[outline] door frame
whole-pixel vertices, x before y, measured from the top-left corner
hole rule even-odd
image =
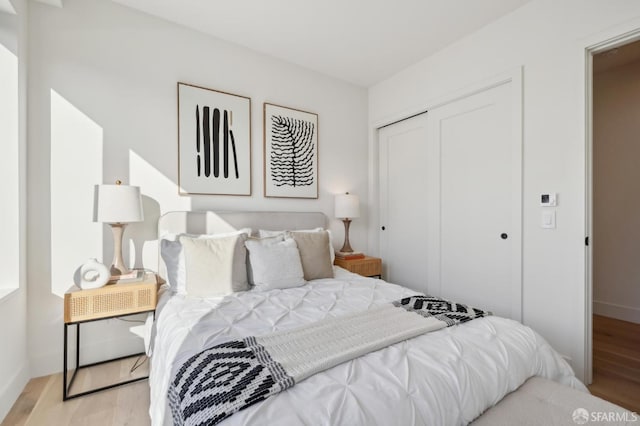
[[[369,182],[379,183],[380,176],[379,169],[379,150],[380,146],[379,129],[429,111],[430,110],[508,83],[512,84],[511,97],[511,102],[513,126],[513,141],[515,149],[514,168],[517,172],[513,182],[514,204],[513,222],[517,232],[513,233],[518,242],[519,250],[513,257],[512,261],[517,269],[517,277],[519,284],[519,295],[513,299],[514,311],[520,313],[519,321],[524,321],[522,305],[523,267],[522,269],[523,237],[523,130],[523,66],[518,66],[505,72],[434,98],[416,105],[412,108],[375,121],[370,124],[369,163]],[[379,212],[380,200],[380,191],[379,184],[369,185],[370,215],[369,237],[368,251],[375,255],[379,255],[380,245],[380,232],[381,220]]]
[[[583,47],[584,62],[585,100],[585,236],[589,238],[589,245],[585,245],[585,301],[584,372],[585,384],[591,384],[593,379],[593,249],[593,119],[593,55],[640,40],[640,28],[636,22],[630,29],[624,28],[618,28],[609,33],[596,36]]]

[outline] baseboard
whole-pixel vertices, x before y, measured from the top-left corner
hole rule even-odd
[[[626,321],[640,324],[640,309],[633,307],[615,304],[606,302],[594,301],[593,304],[593,313],[599,315]]]
[[[0,390],[0,422],[2,422],[24,389],[30,378],[28,363],[23,363],[11,379],[10,378]]]

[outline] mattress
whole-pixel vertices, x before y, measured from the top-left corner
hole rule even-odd
[[[335,425],[379,425],[400,424],[423,425],[452,425],[467,424],[519,387],[530,377],[540,376],[585,392],[585,387],[574,375],[570,367],[544,339],[531,329],[509,319],[491,316],[426,334],[384,348],[314,375],[279,394],[239,412],[224,420],[221,425],[250,425],[267,424],[290,425],[310,424]],[[282,290],[240,292],[222,298],[198,299],[163,292],[158,305],[152,350],[150,384],[151,388],[150,414],[153,425],[171,424],[166,401],[169,382],[176,368],[190,356],[208,347],[234,339],[290,329],[326,318],[363,310],[419,293],[404,287],[353,274],[336,266],[336,278],[310,281],[306,286]]]

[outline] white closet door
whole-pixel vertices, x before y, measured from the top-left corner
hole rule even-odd
[[[427,167],[432,171],[428,185],[432,200],[428,207],[429,225],[428,262],[429,288],[434,294],[492,311],[496,314],[521,321],[521,142],[519,121],[512,104],[513,83],[507,83],[428,111],[428,137],[430,150]]]
[[[522,169],[520,101],[514,82],[508,82],[435,108],[426,113],[383,128],[379,130],[380,222],[380,249],[387,281],[492,311],[499,315],[521,321],[521,245],[522,221],[521,217]]]
[[[426,293],[427,266],[425,245],[427,237],[427,222],[425,216],[427,201],[425,191],[427,180],[426,174],[427,146],[427,118],[425,113],[389,126],[379,130],[380,188],[380,251],[384,267],[384,277],[386,281],[406,286]]]

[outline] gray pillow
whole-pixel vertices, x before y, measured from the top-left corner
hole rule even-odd
[[[249,236],[247,239],[247,242],[251,241],[251,244],[259,244],[263,246],[268,246],[284,241],[284,233],[280,233],[280,234],[272,236],[258,238]],[[246,266],[248,283],[250,286],[254,286],[255,282],[253,278],[253,271],[251,263],[251,256],[249,253],[246,257]],[[244,245],[247,246],[247,244]]]
[[[252,273],[255,289],[259,291],[297,287],[306,284],[300,258],[299,252],[293,239],[286,239],[286,240],[267,245],[255,240],[249,240],[245,242],[251,261]]]
[[[182,244],[178,241],[172,241],[165,239],[161,239],[161,256],[165,264],[167,273],[167,279],[173,292],[184,294],[186,290],[184,286],[184,279],[180,280],[184,275],[184,263],[179,261],[182,254]]]
[[[326,278],[333,278],[334,274],[329,247],[330,243],[329,235],[327,231],[313,232],[302,232],[290,231],[289,234],[296,242],[300,254],[305,280],[310,280]]]

